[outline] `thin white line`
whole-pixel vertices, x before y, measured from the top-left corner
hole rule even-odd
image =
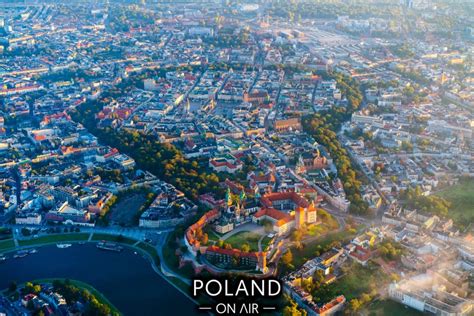
[[[277,308],[273,307],[263,307],[264,310],[274,310]]]
[[[207,310],[211,310],[213,308],[209,307],[199,307],[199,309]]]

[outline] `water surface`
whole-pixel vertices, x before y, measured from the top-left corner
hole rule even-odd
[[[172,286],[154,271],[149,262],[140,255],[136,255],[129,248],[120,253],[98,250],[94,244],[75,245],[65,249],[60,249],[55,246],[49,246],[38,248],[38,253],[29,255],[24,258],[13,259],[10,253],[7,260],[0,264],[0,289],[7,288],[12,281],[20,283],[36,279],[47,278],[66,278],[79,280],[88,283],[104,294],[118,309],[126,315],[193,315],[199,313],[193,302]]]

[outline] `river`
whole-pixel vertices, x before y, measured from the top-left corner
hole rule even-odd
[[[10,253],[7,260],[0,264],[0,289],[7,288],[12,281],[20,283],[36,279],[47,278],[66,278],[79,280],[88,283],[104,294],[124,315],[188,315],[197,314],[197,308],[192,301],[172,286],[154,271],[149,262],[140,255],[136,255],[132,250],[126,249],[120,253],[99,250],[92,244],[73,244],[73,246],[65,249],[60,249],[55,246],[49,246],[38,248],[38,253],[28,255],[27,257],[14,259]]]

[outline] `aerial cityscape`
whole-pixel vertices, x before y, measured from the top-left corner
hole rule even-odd
[[[0,0],[0,315],[281,315],[285,316],[354,315],[474,315],[474,0]]]

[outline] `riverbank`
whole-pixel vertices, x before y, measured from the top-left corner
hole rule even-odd
[[[188,301],[189,294],[162,275],[157,265],[153,264],[151,256],[137,248],[126,246],[122,252],[104,251],[96,248],[93,243],[72,243],[71,247],[61,249],[51,245],[38,248],[38,252],[22,258],[9,258],[0,265],[0,288],[7,288],[12,281],[19,283],[36,280],[61,278],[81,281],[92,285],[110,301],[125,315],[154,315],[157,309],[166,314],[194,314],[197,310],[193,300]]]
[[[167,276],[163,271],[160,257],[156,248],[152,245],[142,241],[116,235],[100,233],[96,234],[78,233],[68,233],[66,234],[59,234],[42,236],[38,238],[33,238],[25,240],[20,240],[17,247],[13,241],[14,240],[8,240],[2,244],[4,247],[0,248],[0,252],[7,253],[34,248],[52,246],[58,243],[85,244],[90,244],[103,240],[117,243],[129,248],[134,251],[141,254],[150,264],[154,272],[195,304],[199,303],[192,298],[186,290],[184,282],[175,276]]]
[[[74,280],[59,278],[49,278],[47,279],[41,279],[33,280],[32,283],[51,283],[51,285],[54,281],[58,281],[66,283],[68,282],[73,285],[79,288],[88,290],[91,294],[95,296],[96,298],[100,303],[108,305],[111,308],[112,312],[117,313],[121,315],[120,311],[118,310],[112,302],[110,302],[106,296],[96,289],[93,286],[86,283],[78,280]]]
[[[81,290],[86,290],[101,304],[108,306],[112,315],[122,315],[122,314],[113,303],[109,301],[106,296],[89,284],[78,280],[72,280],[64,278],[49,278],[45,279],[37,279],[28,282],[34,285],[36,284],[41,285],[47,285],[54,286],[54,283],[59,282],[65,285],[71,285]],[[7,289],[2,291],[5,295],[10,297],[15,294]],[[24,288],[27,283],[23,283],[16,286],[19,288]]]

